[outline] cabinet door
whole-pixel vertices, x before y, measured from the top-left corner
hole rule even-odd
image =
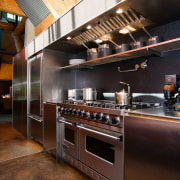
[[[134,117],[125,117],[125,158],[125,179],[128,180],[145,180],[143,179],[150,180],[176,180],[180,179],[180,170],[179,172],[180,166],[180,142],[179,144],[180,136],[180,123],[156,120]]]
[[[50,151],[56,152],[54,151],[52,151],[56,149],[56,104],[49,104],[45,103],[44,106],[44,116],[43,114],[44,120],[44,148]]]

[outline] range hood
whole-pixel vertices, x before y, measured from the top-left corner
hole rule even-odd
[[[121,3],[105,12],[78,28],[74,30],[65,36],[59,41],[52,44],[49,48],[56,49],[60,49],[64,51],[71,52],[79,52],[84,50],[84,43],[90,48],[96,46],[95,40],[99,38],[103,38],[104,35],[113,41],[121,39],[122,35],[118,34],[120,29],[129,27],[127,28],[138,30],[142,29],[144,27],[150,27],[156,25],[164,24],[178,19],[180,18],[180,5],[179,0],[125,0],[121,1]],[[122,13],[118,14],[116,12],[117,8],[123,9]],[[87,29],[87,25],[91,25],[92,29]],[[67,38],[69,35],[71,38],[68,42]],[[132,32],[134,30],[129,30]]]

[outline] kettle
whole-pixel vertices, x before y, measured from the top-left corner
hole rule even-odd
[[[132,103],[130,103],[131,99],[130,90],[130,85],[124,82],[120,82],[120,84],[124,84],[128,86],[128,92],[127,92],[123,89],[124,90],[115,93],[115,98],[117,106],[118,105],[126,106],[127,104],[128,106]]]

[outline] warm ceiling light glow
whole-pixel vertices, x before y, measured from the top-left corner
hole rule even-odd
[[[119,9],[115,12],[118,14],[122,13],[123,12],[122,9]]]
[[[126,34],[130,31],[128,29],[124,28],[125,29],[121,29],[119,32],[119,33],[124,34]]]
[[[103,40],[99,39],[94,40],[97,42],[95,43],[102,43],[102,41]]]
[[[71,40],[71,37],[69,36],[68,35],[67,40]]]
[[[90,29],[93,27],[90,25],[89,25],[85,28]]]
[[[130,31],[136,31],[136,29],[135,28],[131,26],[127,26],[126,28]]]

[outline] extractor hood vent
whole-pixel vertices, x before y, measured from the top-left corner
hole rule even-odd
[[[83,32],[72,38],[72,39],[75,43],[79,45],[84,44],[90,41],[94,41],[99,38],[101,39],[106,35],[110,35],[110,37],[112,33],[117,32],[122,29],[124,28],[128,28],[129,30],[130,31],[137,30],[143,27],[145,27],[151,25],[152,23],[150,20],[144,17],[140,14],[136,12],[136,11],[132,9],[129,9],[124,12],[119,14],[111,15],[111,17],[106,20],[102,21],[101,22],[90,29]]]
[[[35,27],[45,18],[49,15],[50,12],[42,0],[15,0],[20,7],[26,15],[30,20]]]

